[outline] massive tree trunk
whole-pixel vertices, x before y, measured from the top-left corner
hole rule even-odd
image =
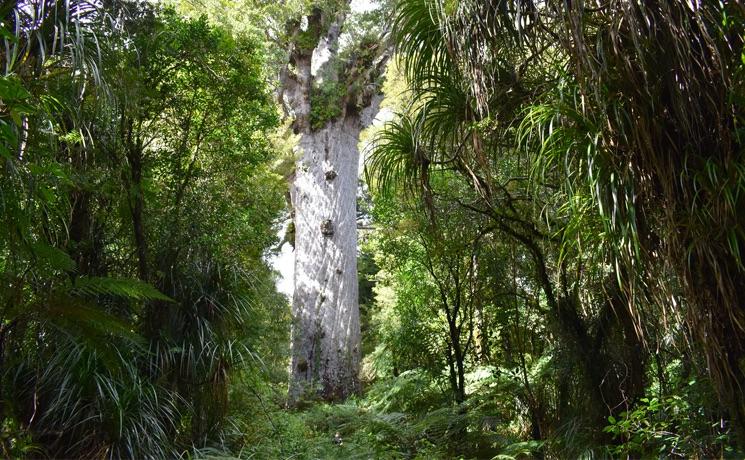
[[[302,157],[298,164],[293,190],[293,204],[295,212],[295,289],[293,299],[292,364],[290,398],[295,401],[307,388],[321,394],[325,399],[342,399],[358,390],[357,370],[360,358],[360,340],[356,248],[356,202],[358,153],[356,145],[360,130],[358,117],[351,116],[331,123],[320,131],[304,135],[300,143]]]
[[[339,36],[345,17],[342,13],[330,18],[316,8],[307,18],[307,27],[301,27],[300,22],[291,25],[294,38],[288,66],[281,77],[281,95],[288,114],[294,118],[293,129],[300,137],[295,176],[291,194],[294,211],[295,239],[295,289],[293,299],[292,350],[290,376],[289,404],[294,405],[305,395],[322,397],[327,400],[341,400],[359,390],[360,334],[358,295],[356,205],[359,154],[357,146],[360,133],[377,109],[377,88],[373,83],[383,69],[385,57],[376,52],[376,58],[367,63],[353,60],[343,63],[336,62]],[[343,85],[344,90],[338,101],[332,102],[335,115],[326,120],[311,119],[314,90],[318,92],[321,77],[325,84]]]

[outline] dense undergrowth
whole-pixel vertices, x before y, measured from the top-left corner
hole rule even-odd
[[[461,405],[451,406],[444,401],[441,391],[434,385],[427,385],[423,377],[412,371],[393,379],[372,385],[365,397],[353,398],[342,404],[328,404],[320,401],[310,402],[302,409],[287,411],[277,404],[272,411],[266,412],[265,424],[254,424],[245,434],[246,445],[239,452],[239,457],[258,458],[448,458],[491,458],[498,454],[511,454],[527,453],[538,448],[540,443],[521,442],[515,426],[497,426],[493,399],[475,397]]]
[[[421,371],[413,370],[370,384],[364,395],[339,404],[309,401],[299,409],[289,411],[283,408],[284,393],[282,385],[271,391],[266,388],[260,404],[253,397],[234,406],[235,416],[244,423],[236,425],[241,433],[231,451],[201,451],[200,455],[219,457],[303,459],[446,459],[583,458],[661,457],[666,458],[740,458],[742,454],[732,446],[731,432],[718,426],[720,420],[702,420],[705,390],[696,382],[689,382],[680,394],[661,401],[653,397],[644,399],[634,408],[617,420],[611,418],[605,430],[611,434],[604,444],[598,444],[591,433],[582,433],[580,420],[570,421],[544,440],[531,440],[528,421],[516,393],[521,385],[516,376],[483,366],[468,375],[470,397],[462,404],[452,404],[443,388]]]

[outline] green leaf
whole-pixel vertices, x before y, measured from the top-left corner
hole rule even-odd
[[[11,102],[20,101],[30,98],[31,94],[24,87],[20,81],[15,76],[4,76],[0,78],[0,100],[6,105],[10,105]]]
[[[140,280],[119,278],[85,277],[81,277],[76,279],[72,292],[78,295],[109,295],[136,300],[161,300],[170,302],[174,302],[174,300],[163,294],[151,285]]]
[[[41,242],[30,244],[30,250],[34,259],[35,259],[38,264],[42,264],[54,270],[62,270],[70,273],[76,269],[76,265],[73,259],[64,251],[60,249]]]
[[[74,335],[86,335],[88,339],[94,339],[94,335],[109,334],[127,339],[135,343],[142,343],[143,339],[133,330],[133,326],[111,314],[99,308],[82,304],[73,300],[62,297],[49,303],[48,307],[49,321]]]
[[[5,39],[11,42],[12,43],[17,43],[18,41],[18,37],[14,34],[6,27],[4,25],[0,25],[0,38]]]
[[[0,139],[4,141],[6,145],[13,146],[17,145],[17,137],[15,133],[10,124],[0,119]]]

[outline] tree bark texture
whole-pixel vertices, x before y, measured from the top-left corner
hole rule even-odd
[[[310,117],[315,78],[322,74],[324,65],[319,60],[330,63],[336,58],[338,41],[345,15],[326,18],[318,11],[314,11],[308,18],[307,31],[296,30],[307,41],[308,31],[320,30],[314,50],[295,46],[290,53],[289,65],[281,77],[281,97],[288,115],[293,117],[293,131],[300,136],[295,176],[291,191],[295,230],[295,287],[292,307],[291,360],[288,405],[296,405],[304,396],[321,397],[326,400],[341,400],[359,391],[358,371],[360,362],[360,330],[358,296],[356,202],[358,184],[359,136],[362,129],[374,116],[379,98],[373,97],[377,91],[371,83],[382,71],[385,59],[378,60],[372,68],[360,74],[358,66],[346,64],[338,74],[323,73],[325,78],[335,78],[347,85],[347,94],[339,100],[340,114],[326,122],[322,128],[313,127]],[[366,88],[367,93],[353,91],[351,81],[355,88]]]
[[[295,214],[295,287],[293,302],[292,359],[290,399],[295,401],[305,390],[312,390],[328,400],[342,399],[359,390],[357,374],[360,358],[360,334],[357,273],[356,193],[357,189],[359,121],[356,116],[332,122],[324,129],[303,136],[300,145],[302,156],[298,164],[292,195]],[[332,180],[326,178],[331,170],[337,174]]]

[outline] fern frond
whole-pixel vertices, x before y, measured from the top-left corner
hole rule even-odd
[[[45,312],[45,320],[70,336],[78,336],[94,344],[103,336],[112,335],[126,339],[129,343],[141,344],[143,338],[135,332],[132,325],[109,313],[95,306],[85,305],[77,299],[63,296],[50,301]],[[102,343],[98,348],[105,348]]]
[[[76,270],[76,265],[73,259],[64,251],[44,243],[39,242],[31,244],[29,248],[33,259],[36,264],[45,266],[55,270],[60,270],[68,272],[72,272]]]
[[[174,300],[163,294],[151,285],[140,280],[121,278],[89,277],[80,277],[76,279],[71,293],[82,296],[87,296],[108,295],[135,300],[160,300],[174,302]]]

